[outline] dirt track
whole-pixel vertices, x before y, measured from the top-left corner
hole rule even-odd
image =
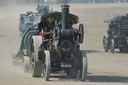
[[[83,23],[85,27],[85,39],[83,44],[82,45],[82,49],[87,51],[89,65],[87,82],[80,82],[78,81],[65,79],[61,77],[51,78],[49,82],[45,82],[42,78],[33,78],[32,79],[31,74],[28,74],[24,73],[22,67],[12,65],[11,54],[13,51],[17,51],[19,47],[20,43],[20,39],[18,29],[18,24],[19,14],[24,12],[28,10],[35,10],[35,6],[17,6],[3,8],[2,6],[0,9],[0,85],[44,85],[42,84],[49,85],[66,85],[64,84],[71,85],[88,85],[92,84],[101,85],[109,85],[113,84],[120,85],[128,85],[128,54],[119,54],[117,49],[117,53],[112,54],[110,53],[105,53],[103,50],[102,43],[102,39],[105,32],[107,28],[107,24],[103,22],[105,19],[109,19],[113,17],[113,16],[122,15],[126,13],[128,13],[128,4],[73,4],[71,7],[71,13],[76,13],[80,18],[80,23]],[[57,10],[62,10],[57,6],[52,5],[51,7],[55,7],[52,9]],[[78,27],[78,25],[75,26]]]

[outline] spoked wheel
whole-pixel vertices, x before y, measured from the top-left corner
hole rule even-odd
[[[48,81],[50,76],[51,63],[51,60],[50,53],[47,49],[45,52],[45,56],[43,64],[43,77],[45,81]]]
[[[24,64],[23,62],[24,66],[24,72],[28,72],[26,73],[30,72],[30,58],[28,56],[24,56]]]
[[[82,60],[82,67],[80,76],[81,80],[81,81],[85,81],[87,78],[88,65],[88,59],[86,53],[87,52],[82,52],[82,57],[83,55]]]
[[[40,46],[42,42],[42,40],[41,36],[33,36],[33,38],[31,39],[33,39],[32,43],[32,47],[33,51],[31,60],[32,62],[31,61],[32,72],[32,76],[35,77],[40,77],[42,72],[42,62],[40,61],[38,61],[38,51]]]
[[[104,35],[103,41],[103,45],[105,52],[108,52],[109,48],[109,44],[108,40]]]
[[[83,43],[84,35],[84,28],[83,24],[80,24],[79,27],[79,42],[82,43]]]
[[[111,53],[114,53],[115,47],[114,41],[115,40],[111,39],[110,49]]]

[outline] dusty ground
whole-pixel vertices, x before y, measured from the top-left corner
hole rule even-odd
[[[53,78],[49,79],[52,81],[46,82],[42,80],[44,79],[40,78],[33,78],[32,79],[31,74],[28,74],[24,73],[22,67],[12,65],[11,54],[13,51],[17,51],[19,47],[20,43],[20,39],[18,30],[18,26],[19,14],[21,13],[25,13],[25,11],[35,9],[36,6],[20,6],[4,7],[0,7],[0,85],[44,85],[42,84],[49,85],[66,85],[64,84],[71,85],[90,85],[94,84],[99,85],[114,85],[112,84],[121,85],[128,85],[128,54],[117,53],[113,54],[109,53],[105,53],[103,50],[102,43],[102,39],[105,32],[107,28],[107,24],[103,22],[105,21],[104,20],[112,18],[113,16],[122,15],[126,13],[128,13],[128,4],[73,4],[71,7],[71,13],[76,13],[80,18],[80,23],[83,23],[85,27],[85,39],[83,44],[82,45],[82,49],[86,50],[87,52],[89,62],[88,77],[86,82],[79,82],[79,81],[63,79],[62,77]],[[56,10],[60,10],[60,7],[58,6],[51,5],[51,7],[55,7],[52,9]],[[78,27],[78,25],[75,26]]]

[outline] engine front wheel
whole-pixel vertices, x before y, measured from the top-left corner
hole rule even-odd
[[[81,79],[79,80],[84,81],[88,78],[87,77],[88,65],[88,59],[86,53],[87,52],[82,52],[82,65],[80,77]]]
[[[24,72],[28,72],[26,73],[30,72],[30,58],[28,56],[24,56],[24,64],[23,62],[24,66]]]
[[[43,79],[46,81],[48,81],[50,76],[51,64],[51,60],[50,53],[47,49],[44,53],[45,53],[45,57],[43,63]]]

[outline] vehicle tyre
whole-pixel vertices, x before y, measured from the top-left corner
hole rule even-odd
[[[45,52],[45,56],[43,64],[43,79],[46,81],[48,81],[50,76],[51,63],[51,60],[50,53],[47,49]]]
[[[105,52],[108,52],[109,48],[109,43],[108,39],[104,36],[103,41],[103,45]]]
[[[42,39],[41,36],[33,36],[32,39],[33,39],[32,44],[34,51],[32,55],[31,63],[32,71],[32,76],[35,77],[40,77],[42,72],[42,62],[40,61],[38,61],[38,52],[39,48],[42,43]]]
[[[88,59],[86,53],[87,52],[82,52],[82,64],[81,77],[81,81],[85,81],[87,78],[88,65]]]
[[[115,45],[113,38],[111,41],[110,48],[111,53],[114,53]]]
[[[24,56],[24,64],[23,62],[24,66],[24,72],[28,72],[26,73],[30,72],[30,58],[28,56]]]

